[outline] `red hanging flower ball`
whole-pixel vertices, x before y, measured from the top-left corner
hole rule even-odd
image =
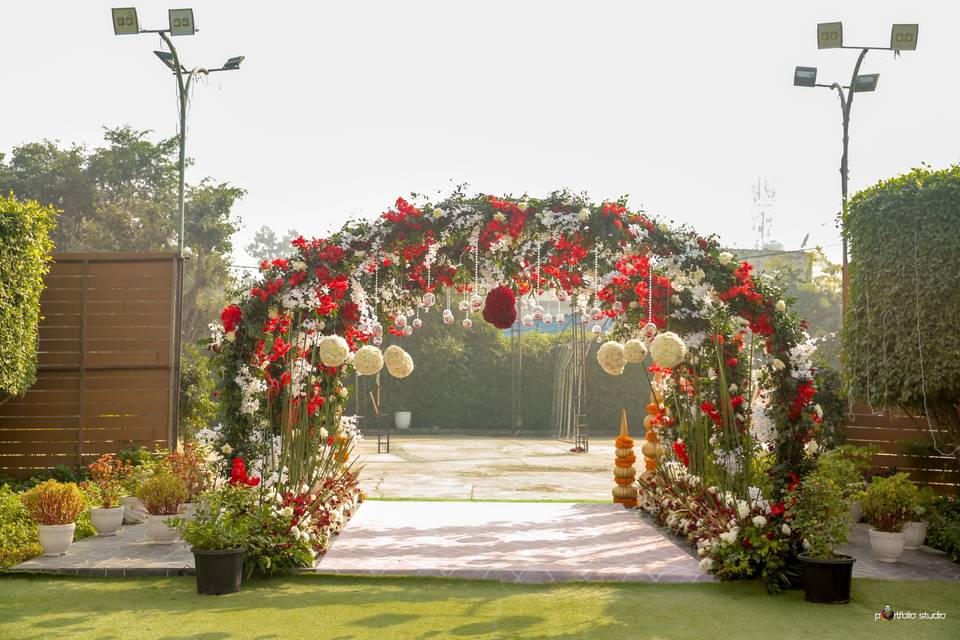
[[[221,313],[221,319],[223,323],[225,332],[230,332],[235,330],[242,320],[242,311],[239,306],[231,304],[223,309]]]
[[[511,327],[516,319],[515,297],[512,290],[502,285],[500,285],[490,291],[487,295],[483,311],[483,316],[484,320],[500,329],[507,329]]]

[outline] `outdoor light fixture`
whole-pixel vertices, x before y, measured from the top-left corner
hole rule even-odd
[[[115,35],[135,34],[139,33],[139,25],[135,8],[112,8],[113,27]]]
[[[839,48],[843,46],[842,27],[842,22],[833,22],[831,23],[820,23],[817,28],[818,34],[818,49]]]
[[[918,31],[918,24],[893,24],[891,34],[890,48],[897,51],[904,50],[916,50]]]
[[[794,86],[814,87],[816,83],[817,69],[816,67],[807,67],[797,66],[795,69],[794,82]]]
[[[192,9],[171,9],[168,11],[169,17],[169,31],[171,36],[188,35],[195,35],[195,26]]]
[[[879,74],[863,74],[855,76],[853,87],[853,92],[870,92],[875,91],[878,82]]]
[[[222,68],[225,70],[235,70],[239,69],[240,65],[243,61],[245,57],[243,56],[237,56],[229,59],[225,62]]]
[[[171,53],[163,51],[159,51],[155,50],[154,52],[157,57],[169,68],[174,72],[177,70],[175,58]]]

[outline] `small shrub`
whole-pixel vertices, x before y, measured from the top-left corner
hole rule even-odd
[[[61,483],[54,480],[49,480],[27,491],[21,498],[32,519],[40,525],[62,525],[74,523],[86,507],[84,498],[78,486],[74,483]]]
[[[8,568],[42,553],[42,548],[39,543],[37,525],[31,518],[30,514],[17,492],[7,486],[0,486],[0,569]]]
[[[960,562],[960,500],[954,497],[941,497],[934,502],[927,519],[928,526],[927,533],[927,544],[932,547],[943,551],[955,562]]]
[[[849,514],[854,495],[850,490],[850,483],[830,472],[825,472],[822,466],[802,479],[802,483],[790,492],[786,501],[793,519],[792,524],[804,537],[807,543],[808,552],[812,557],[828,559],[836,557],[838,549],[847,542],[849,523]]]
[[[123,483],[130,472],[130,468],[112,454],[103,455],[88,466],[91,474],[90,490],[95,496],[94,503],[103,508],[112,508],[119,505],[119,498],[123,493]]]
[[[874,478],[863,499],[863,509],[864,515],[868,522],[881,532],[900,532],[905,522],[909,521],[912,516],[914,507],[920,503],[919,489],[909,480],[907,473],[898,473],[890,477],[884,478],[880,477]]]
[[[189,493],[186,485],[182,479],[169,472],[161,472],[143,481],[139,488],[137,495],[141,500],[150,514],[157,515],[176,515],[188,497]]]

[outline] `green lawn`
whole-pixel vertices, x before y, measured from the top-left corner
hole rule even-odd
[[[365,578],[302,576],[248,583],[240,594],[216,597],[196,595],[192,578],[146,579],[99,579],[3,576],[0,580],[0,638],[17,640],[71,638],[133,638],[214,640],[226,638],[406,639],[449,638],[566,638],[634,640],[660,638],[725,639],[770,638],[952,638],[960,637],[960,583],[855,580],[853,603],[843,606],[814,605],[803,601],[802,593],[791,592],[769,597],[756,582],[696,585],[610,584],[509,585],[493,582],[406,578]],[[944,611],[946,621],[874,621],[874,614],[888,603],[896,610]]]

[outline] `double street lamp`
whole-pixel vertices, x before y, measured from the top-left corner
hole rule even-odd
[[[168,67],[176,78],[179,107],[179,181],[178,204],[179,221],[178,244],[178,255],[183,258],[185,227],[185,164],[186,118],[190,90],[195,76],[199,74],[206,75],[216,72],[238,70],[245,57],[241,56],[229,58],[222,66],[215,68],[195,67],[189,70],[181,64],[177,50],[170,38],[173,36],[193,35],[197,32],[192,9],[172,9],[168,11],[169,23],[167,28],[154,30],[140,29],[136,8],[112,8],[114,35],[132,35],[146,33],[155,33],[159,35],[169,51],[154,51],[155,55]]]
[[[848,245],[845,229],[848,201],[848,157],[850,113],[855,93],[875,91],[879,78],[879,74],[859,74],[860,68],[865,57],[870,50],[881,50],[894,51],[897,55],[901,51],[917,49],[918,24],[894,24],[892,27],[889,47],[864,47],[844,45],[842,22],[817,24],[818,49],[859,49],[860,53],[855,64],[849,85],[845,85],[835,82],[829,84],[817,83],[817,67],[795,67],[794,85],[804,87],[820,87],[837,90],[842,113],[842,153],[840,170],[842,194],[841,229],[843,250],[842,261],[842,301],[844,314],[846,309]]]

